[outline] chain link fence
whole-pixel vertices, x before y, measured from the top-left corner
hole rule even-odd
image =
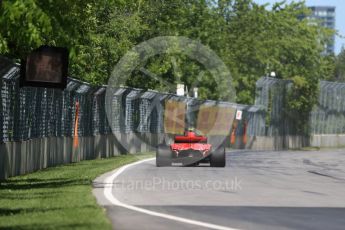
[[[124,87],[111,89],[111,101],[106,99],[106,86],[93,86],[75,79],[69,79],[66,90],[24,87],[19,89],[19,66],[4,58],[0,58],[1,93],[0,114],[0,142],[22,141],[30,139],[54,136],[58,137],[63,136],[70,137],[74,134],[76,106],[79,102],[78,136],[84,136],[105,135],[114,132],[128,133],[132,132],[145,133],[164,133],[164,108],[166,100],[182,101],[188,104],[192,112],[188,112],[189,120],[196,120],[196,112],[201,105],[211,104],[218,105],[222,104],[243,111],[242,120],[238,121],[236,132],[237,136],[247,135],[252,136],[278,136],[291,135],[296,131],[291,129],[290,121],[285,115],[286,96],[288,88],[292,85],[290,81],[266,77],[259,79],[256,84],[256,98],[254,106],[242,105],[208,100],[204,101],[192,98],[179,97],[175,95],[148,90],[148,91]],[[310,115],[310,126],[311,134],[345,134],[345,83],[326,82],[321,80],[319,102]],[[106,114],[106,106],[112,106],[111,116],[109,121]],[[111,105],[106,105],[107,101],[110,101]]]
[[[145,91],[138,89],[122,87],[108,89],[112,100],[106,100],[106,86],[94,86],[78,80],[69,78],[66,90],[27,87],[19,88],[19,66],[4,58],[0,57],[1,89],[0,126],[0,142],[7,142],[23,141],[36,138],[53,137],[73,137],[76,118],[76,104],[79,103],[78,135],[83,137],[99,135],[105,135],[116,132],[127,134],[132,132],[141,133],[151,133],[155,134],[164,133],[164,108],[166,100],[179,101],[188,104],[190,125],[195,125],[197,110],[203,104],[211,103],[218,106],[222,103],[227,106],[243,110],[246,121],[258,118],[253,115],[260,110],[254,106],[247,106],[215,101],[204,101],[196,99],[177,96],[173,94],[161,93],[151,90]],[[106,106],[111,106],[111,115],[107,120]],[[238,128],[237,135],[243,135],[242,131]],[[255,133],[256,128],[252,128],[252,133]],[[240,122],[240,126],[244,126],[244,122]]]
[[[304,146],[298,138],[284,138],[295,134],[294,126],[285,114],[286,96],[288,90],[292,83],[288,81],[265,77],[256,82],[256,98],[255,105],[243,105],[225,102],[182,97],[172,94],[124,87],[112,88],[105,86],[94,86],[69,77],[66,90],[27,87],[19,88],[19,65],[13,63],[9,60],[0,56],[0,180],[10,176],[19,175],[55,165],[100,157],[107,157],[129,152],[152,151],[154,146],[170,136],[166,134],[165,115],[167,102],[184,103],[187,108],[186,118],[187,126],[195,126],[199,112],[201,107],[226,107],[242,111],[242,119],[236,121],[230,131],[227,140],[237,148],[268,149],[280,149],[292,146]],[[315,145],[340,146],[345,140],[345,136],[337,139],[330,137],[323,138],[328,134],[345,134],[345,84],[322,81],[320,85],[320,91],[319,102],[310,114],[310,124],[311,135],[322,135],[314,141]],[[80,143],[78,149],[74,149],[73,138],[75,132],[74,127],[78,127],[77,134],[80,138]],[[77,103],[79,106],[79,114],[76,120]],[[233,135],[238,138],[233,143]],[[105,109],[111,107],[111,111]],[[78,125],[74,124],[77,119]]]
[[[312,134],[345,134],[345,84],[325,81],[321,81],[320,88],[319,103],[313,110],[310,116],[310,127]]]
[[[256,92],[255,105],[260,106],[265,109],[255,114],[252,124],[255,128],[251,134],[253,136],[281,136],[288,135],[293,132],[285,115],[284,110],[286,103],[286,98],[287,90],[291,82],[286,80],[282,80],[266,77],[264,77],[259,79],[256,83]]]
[[[285,112],[287,101],[286,97],[288,89],[290,88],[292,83],[291,81],[278,79],[267,77],[263,77],[256,82],[256,98],[255,105],[264,107],[263,112],[255,113],[251,125],[255,129],[252,129],[251,135],[256,136],[276,136],[293,135],[297,132],[291,127],[295,127],[287,117]],[[345,134],[345,83],[341,83],[324,81],[320,81],[320,89],[319,100],[317,104],[310,113],[309,123],[310,131],[310,135],[324,135]]]

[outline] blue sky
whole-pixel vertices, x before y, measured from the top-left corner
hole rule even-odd
[[[307,0],[305,1],[307,6],[335,6],[336,8],[336,30],[343,36],[345,36],[345,0]],[[341,48],[343,45],[345,49],[345,39],[338,36],[336,38],[335,51],[337,55],[341,50]],[[253,0],[256,2],[260,4],[269,3],[279,2],[282,0]],[[285,2],[292,2],[292,0],[288,0]],[[299,0],[295,0],[296,3]]]

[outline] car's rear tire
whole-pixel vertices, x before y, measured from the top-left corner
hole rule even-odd
[[[210,166],[213,167],[225,167],[226,164],[225,149],[224,147],[220,147],[211,154],[210,159]]]
[[[162,144],[161,144],[157,146],[156,155],[156,166],[159,167],[171,166],[172,160],[170,147],[166,145]]]

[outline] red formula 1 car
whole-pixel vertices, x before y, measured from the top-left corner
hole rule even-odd
[[[172,163],[181,163],[185,166],[192,166],[197,165],[201,162],[209,162],[211,167],[225,167],[225,147],[219,147],[214,150],[211,144],[207,143],[207,137],[200,135],[195,131],[190,130],[185,132],[185,136],[176,135],[174,139],[174,143],[169,146],[165,144],[158,145],[156,153],[156,167],[171,166]]]

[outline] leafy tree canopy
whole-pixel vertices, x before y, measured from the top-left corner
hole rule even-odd
[[[297,101],[290,104],[297,110],[309,109],[316,97],[319,78],[330,79],[334,72],[334,58],[322,55],[323,49],[333,32],[301,17],[310,13],[304,2],[287,4],[283,2],[274,4],[272,9],[255,3],[251,0],[134,0],[13,0],[4,0],[0,10],[0,52],[12,58],[22,58],[32,50],[44,44],[68,47],[70,51],[70,75],[95,84],[105,84],[113,68],[118,61],[129,49],[143,41],[158,36],[184,36],[196,40],[209,47],[222,59],[230,70],[237,93],[237,103],[253,103],[255,96],[255,84],[256,80],[272,71],[277,72],[277,77],[302,82],[309,90],[300,90],[293,98]],[[173,84],[183,81],[189,88],[197,81],[201,98],[218,99],[220,94],[217,90],[216,83],[204,67],[182,55],[171,55],[167,54],[151,58],[145,66],[150,72],[161,76]],[[142,73],[138,69],[126,83],[130,86],[166,90],[162,84],[155,80],[142,77]]]
[[[345,82],[345,50],[343,47],[340,53],[336,58],[335,71],[335,78],[334,80],[338,81]]]

